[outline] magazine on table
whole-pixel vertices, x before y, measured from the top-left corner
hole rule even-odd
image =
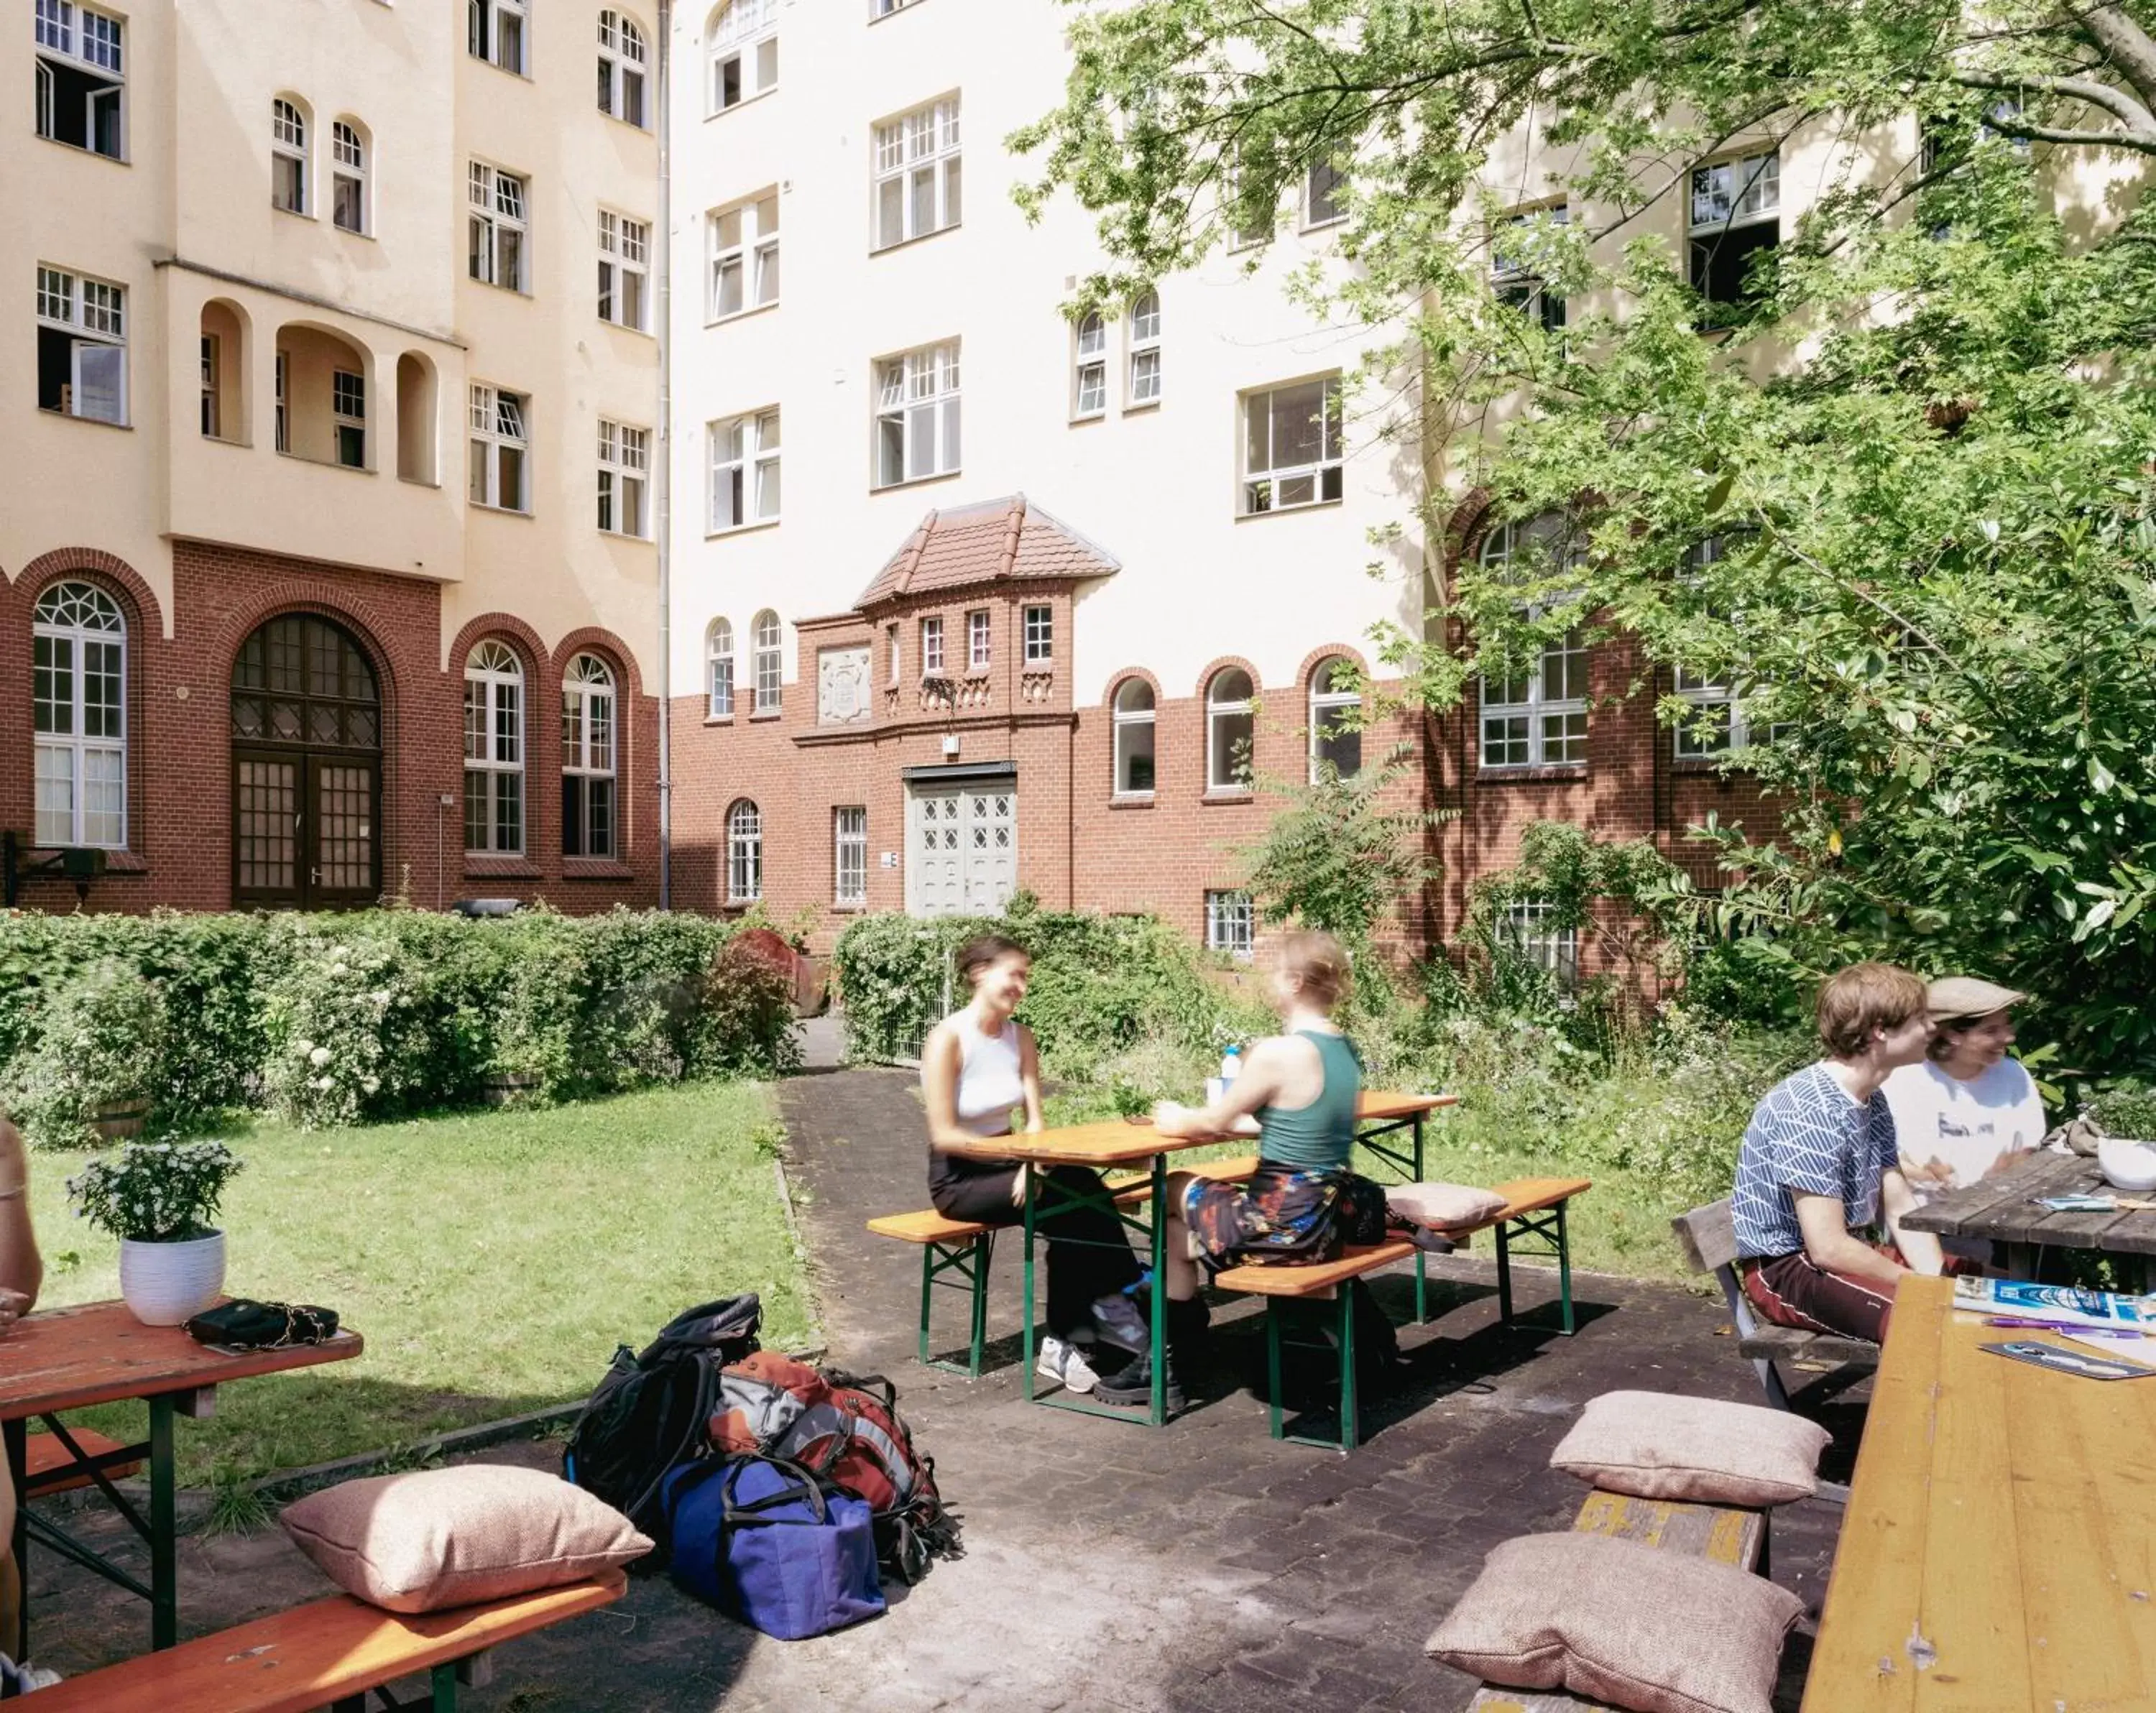
[[[2013,1316],[2101,1327],[2126,1328],[2156,1334],[2156,1314],[2150,1313],[2150,1300],[2123,1293],[2095,1291],[2068,1286],[1985,1278],[1962,1277],[1955,1281],[1953,1307],[1988,1315]]]

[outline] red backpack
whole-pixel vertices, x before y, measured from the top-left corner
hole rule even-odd
[[[712,1444],[723,1454],[749,1453],[788,1459],[870,1505],[873,1516],[880,1559],[905,1582],[916,1581],[933,1556],[956,1556],[959,1550],[959,1522],[945,1509],[935,1483],[932,1459],[918,1453],[896,1406],[896,1391],[887,1379],[819,1369],[766,1350],[722,1370],[720,1397],[708,1426]]]

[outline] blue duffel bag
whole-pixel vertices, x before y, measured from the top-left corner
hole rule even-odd
[[[663,1495],[671,1544],[670,1573],[680,1585],[767,1635],[787,1640],[819,1635],[881,1613],[886,1608],[880,1584],[870,1508],[866,1503],[827,1488],[798,1464],[753,1454],[702,1459],[675,1467],[665,1479]]]

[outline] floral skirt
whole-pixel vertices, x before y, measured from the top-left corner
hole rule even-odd
[[[1235,1264],[1322,1261],[1336,1259],[1348,1245],[1382,1242],[1386,1233],[1387,1203],[1382,1187],[1345,1167],[1315,1171],[1261,1162],[1246,1186],[1193,1180],[1185,1188],[1180,1212],[1201,1249],[1200,1263],[1214,1272]]]

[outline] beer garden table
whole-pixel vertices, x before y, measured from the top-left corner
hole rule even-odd
[[[2041,1253],[2046,1249],[2075,1249],[2112,1255],[2139,1276],[2129,1283],[2144,1287],[2151,1257],[2156,1257],[2156,1210],[2126,1209],[2108,1213],[2053,1213],[2037,1204],[2040,1198],[2074,1194],[2114,1195],[2092,1158],[2037,1150],[1974,1184],[1931,1199],[1901,1221],[1907,1228],[1949,1237],[2004,1243],[2008,1248],[2007,1271],[2014,1278],[2035,1280]]]
[[[1168,1138],[1148,1121],[1106,1121],[1029,1133],[1016,1132],[947,1146],[952,1154],[1043,1166],[1074,1165],[1103,1171],[1119,1167],[1145,1167],[1151,1176],[1147,1208],[1157,1210],[1164,1198],[1168,1154],[1214,1145],[1219,1138]],[[1424,1119],[1430,1111],[1456,1103],[1455,1095],[1363,1092],[1358,1100],[1358,1143],[1410,1182],[1421,1179],[1424,1150]],[[1064,1396],[1035,1398],[1034,1262],[1037,1187],[1044,1175],[1025,1173],[1022,1369],[1027,1399],[1127,1420],[1135,1413]],[[1143,1419],[1158,1427],[1166,1422],[1165,1290],[1151,1290],[1152,1394]],[[1157,1281],[1164,1277],[1166,1222],[1155,1215],[1143,1223],[1149,1233],[1151,1276]],[[1425,1255],[1416,1250],[1416,1316],[1426,1320]],[[1111,1200],[1103,1204],[1126,1225],[1141,1224]]]
[[[2032,1339],[2093,1357],[2092,1348],[2049,1332],[1999,1330],[1951,1307],[1953,1280],[1916,1275],[1901,1283],[1876,1377],[1803,1701],[1804,1713],[2011,1713],[2156,1708],[2156,1484],[2146,1474],[2156,1435],[2156,1378],[2105,1381],[2056,1372],[1983,1351],[1982,1345]],[[2117,1352],[2129,1361],[2138,1346],[2122,1341]]]
[[[174,1419],[180,1413],[201,1419],[213,1413],[217,1387],[224,1382],[357,1357],[365,1347],[361,1336],[346,1329],[320,1345],[237,1351],[199,1344],[181,1328],[146,1326],[116,1300],[33,1313],[0,1338],[0,1428],[18,1500],[13,1546],[24,1589],[17,1658],[28,1653],[28,1545],[33,1535],[52,1550],[150,1602],[153,1649],[170,1648],[177,1639]],[[151,1580],[147,1586],[43,1516],[32,1515],[24,1495],[28,1419],[40,1416],[69,1454],[73,1469],[88,1478],[151,1547]],[[148,1404],[150,1439],[145,1443],[86,1457],[58,1416],[64,1411],[136,1398]],[[147,1518],[116,1487],[106,1469],[147,1459],[150,1500]]]

